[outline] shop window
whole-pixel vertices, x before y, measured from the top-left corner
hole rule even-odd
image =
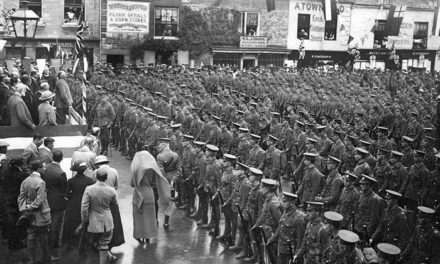
[[[415,22],[414,25],[413,45],[413,49],[426,49],[427,47],[428,26],[428,22]]]
[[[284,55],[270,54],[261,54],[258,58],[258,65],[265,66],[274,66],[283,67],[284,65],[284,60],[285,56]]]
[[[6,52],[6,59],[17,59],[21,58],[22,54],[22,50],[21,47],[7,47],[5,48]]]
[[[54,47],[50,47],[50,51],[48,51],[46,47],[37,47],[36,50],[36,59],[48,59],[55,58],[56,54],[56,48]]]
[[[80,18],[82,6],[82,0],[64,0],[64,25],[69,26],[77,26]]]
[[[156,7],[155,10],[155,36],[168,37],[176,37],[177,35],[179,16],[178,17],[179,12],[178,8],[166,7]]]
[[[377,20],[375,21],[374,32],[374,48],[386,48],[387,42],[387,35],[385,30],[386,26],[386,20]]]
[[[325,24],[325,32],[324,39],[327,40],[336,40],[337,26],[337,16],[335,16],[335,19],[330,21],[326,21]]]
[[[227,66],[232,67],[240,67],[240,55],[238,54],[218,53],[215,53],[213,57],[213,63],[214,65],[218,65],[223,67]]]
[[[242,16],[242,31],[244,35],[249,36],[255,36],[259,35],[259,13],[249,12],[244,12]]]
[[[310,14],[298,14],[298,23],[297,38],[300,39],[309,39],[310,27]]]

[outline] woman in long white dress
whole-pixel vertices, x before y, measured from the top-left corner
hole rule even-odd
[[[153,188],[157,189],[159,210],[160,209],[167,215],[171,215],[174,203],[171,202],[171,186],[161,172],[154,157],[147,151],[141,151],[136,153],[132,161],[131,168],[132,175],[131,182],[131,186],[135,188],[133,195],[133,214],[134,228],[133,235],[136,240],[141,243],[149,243],[150,238],[157,236],[158,230],[156,217],[155,198]]]

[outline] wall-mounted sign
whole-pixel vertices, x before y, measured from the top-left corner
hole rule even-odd
[[[267,46],[267,38],[262,36],[243,36],[241,37],[240,38],[240,42],[239,47],[242,48],[266,48]]]
[[[119,1],[108,1],[107,10],[107,32],[124,33],[140,33],[149,34],[149,24],[150,2]]]

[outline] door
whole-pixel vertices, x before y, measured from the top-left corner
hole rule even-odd
[[[123,65],[124,63],[124,55],[116,55],[108,54],[107,57],[107,63],[112,65],[115,69],[118,64]]]
[[[243,62],[243,68],[245,69],[250,68],[254,68],[255,66],[255,59],[244,59]]]

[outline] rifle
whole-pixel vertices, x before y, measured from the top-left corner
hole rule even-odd
[[[218,195],[220,204],[220,208],[222,208],[224,204],[224,200],[220,191],[220,190],[217,191]]]
[[[354,233],[355,227],[355,211],[353,211],[351,212],[352,216],[352,224],[351,222],[352,226],[351,231],[353,231]]]
[[[275,258],[272,253],[270,249],[268,248],[269,244],[268,243],[268,239],[264,230],[262,226],[259,226],[257,231],[259,231],[261,235],[262,239],[262,242],[264,250],[264,257],[266,261],[266,256],[268,260],[267,263],[265,260],[265,263],[270,264],[275,264],[276,262]]]

